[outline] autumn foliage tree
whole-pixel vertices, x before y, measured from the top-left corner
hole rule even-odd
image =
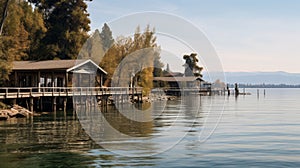
[[[99,61],[99,65],[108,72],[104,86],[111,86],[112,79],[118,86],[128,87],[130,84],[128,79],[132,78],[132,72],[135,78],[130,80],[135,81],[135,85],[143,87],[143,91],[144,95],[149,94],[150,90],[153,86],[153,76],[161,74],[161,69],[163,65],[160,60],[160,48],[156,42],[156,38],[154,29],[150,30],[150,26],[147,26],[143,33],[141,32],[139,26],[136,30],[132,37],[125,37],[121,36],[116,38],[116,40],[113,39],[111,31],[106,23],[102,29],[99,39],[99,32],[97,29],[95,32],[87,41],[81,51],[80,58],[89,58],[94,60]]]

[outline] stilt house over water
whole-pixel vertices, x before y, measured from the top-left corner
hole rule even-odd
[[[69,87],[73,86],[88,87],[101,87],[105,79],[107,72],[100,67],[94,62],[89,59],[87,60],[57,60],[35,61],[14,61],[13,64],[12,72],[10,75],[9,79],[6,83],[6,87]]]

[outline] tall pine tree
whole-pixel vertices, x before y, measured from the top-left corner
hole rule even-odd
[[[112,36],[112,32],[107,24],[105,23],[103,27],[102,28],[102,32],[101,30],[100,36],[102,40],[103,46],[103,50],[106,52],[111,46],[112,48],[112,46],[114,42],[114,40]]]
[[[1,14],[0,19],[3,24],[1,24],[2,28],[2,32],[0,38],[0,83],[2,83],[7,79],[12,67],[12,61],[17,60],[25,60],[29,59],[29,55],[33,53],[34,49],[38,42],[42,37],[46,30],[44,24],[41,14],[25,1],[14,0],[10,0],[5,9],[7,0],[0,0],[0,6],[5,8],[0,8],[0,13],[6,13],[6,15],[2,15]],[[6,16],[5,20],[2,18]]]
[[[88,37],[88,32],[90,29],[90,21],[88,17],[89,15],[87,12],[87,5],[84,0],[51,0],[47,1],[43,0],[30,0],[30,2],[34,3],[40,10],[43,14],[47,30],[45,37],[42,39],[40,47],[41,55],[40,60],[49,59],[76,59],[82,46]]]

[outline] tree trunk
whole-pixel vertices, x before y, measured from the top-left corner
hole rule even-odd
[[[9,1],[10,0],[6,0],[5,4],[4,5],[2,16],[2,18],[0,22],[0,35],[1,37],[2,33],[4,25],[5,20],[7,16],[8,7]]]

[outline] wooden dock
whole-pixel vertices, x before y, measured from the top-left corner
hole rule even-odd
[[[153,90],[152,93],[160,92],[163,91],[166,95],[179,96],[194,94],[209,96],[214,95],[225,95],[226,92],[227,91],[222,88],[208,88],[190,87],[184,87],[180,88],[176,87],[170,87],[166,88],[162,88],[162,90]]]
[[[142,88],[140,87],[131,88],[127,87],[32,87],[28,88],[12,87],[8,87],[2,88],[0,86],[0,99],[12,99],[21,98],[42,97],[63,97],[84,96],[103,96],[124,95],[130,95],[141,96],[142,92]]]
[[[33,107],[36,103],[35,101],[45,98],[50,98],[52,101],[52,111],[56,111],[56,105],[58,101],[57,98],[62,98],[63,100],[64,111],[66,110],[67,98],[71,98],[84,99],[88,97],[94,97],[103,102],[108,103],[108,99],[112,96],[112,97],[117,98],[122,97],[122,99],[127,99],[137,97],[138,100],[142,100],[142,88],[140,87],[128,88],[130,87],[0,87],[0,100],[11,100],[16,102],[16,100],[25,99],[29,101],[29,109],[33,112]],[[39,101],[39,105],[41,101]],[[42,103],[40,106],[42,107]]]

